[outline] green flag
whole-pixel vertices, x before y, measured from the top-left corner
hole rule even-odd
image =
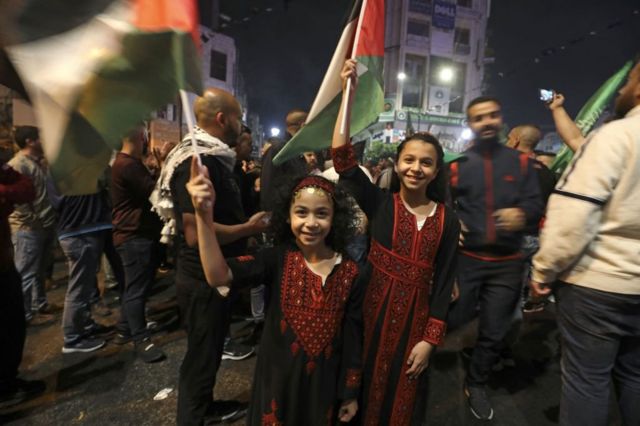
[[[626,77],[633,65],[633,61],[628,61],[625,65],[604,83],[594,94],[580,110],[575,119],[576,125],[581,131],[585,136],[592,128],[604,110],[616,93],[619,87],[624,81]],[[570,162],[573,157],[573,151],[565,144],[558,153],[550,168],[555,173],[560,174]]]

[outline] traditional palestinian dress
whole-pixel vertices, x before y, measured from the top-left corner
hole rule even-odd
[[[357,398],[360,390],[362,355],[362,300],[364,295],[356,281],[359,272],[356,263],[351,260],[339,259],[324,283],[322,278],[309,269],[303,255],[295,245],[289,245],[266,249],[253,256],[244,256],[229,260],[234,285],[265,283],[270,289],[270,304],[267,312],[253,384],[252,396],[247,421],[248,425],[330,425],[336,423],[338,409],[341,401]]]
[[[367,282],[363,306],[364,336],[363,391],[360,407],[363,424],[400,425],[421,424],[424,420],[426,408],[426,374],[422,374],[417,380],[410,380],[406,374],[409,354],[417,342],[424,341],[437,345],[442,342],[446,328],[445,320],[450,302],[455,272],[456,254],[459,232],[459,223],[453,211],[439,203],[434,212],[422,224],[418,224],[416,218],[405,206],[399,195],[380,189],[371,183],[357,166],[351,145],[347,143],[344,147],[332,150],[334,165],[341,177],[340,181],[352,194],[370,221],[371,245],[368,261],[361,278]]]

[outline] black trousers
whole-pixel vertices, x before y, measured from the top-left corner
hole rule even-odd
[[[220,295],[217,290],[210,287],[204,282],[196,286],[177,283],[178,301],[187,334],[187,350],[180,369],[177,420],[178,425],[202,425],[207,411],[212,401],[212,392],[215,384],[217,371],[220,365],[225,338],[228,332],[230,317],[230,304],[229,299]]]
[[[463,254],[459,255],[458,271],[458,283],[460,291],[460,297],[451,307],[448,318],[448,328],[454,329],[467,323],[477,316],[479,317],[478,336],[469,367],[466,381],[469,386],[481,386],[487,382],[493,365],[497,360],[502,346],[502,342],[510,328],[514,310],[519,300],[521,289],[523,266],[523,259],[517,259],[494,261],[483,260]]]
[[[14,384],[22,358],[26,334],[26,324],[20,274],[19,275],[12,263],[8,269],[0,272],[0,392],[10,390]]]
[[[560,424],[564,426],[606,426],[609,420],[610,394],[612,377],[615,384],[622,421],[625,426],[640,425],[640,296],[606,292],[570,284],[560,283],[556,289],[558,305],[558,323],[562,338],[562,388],[560,414]]]

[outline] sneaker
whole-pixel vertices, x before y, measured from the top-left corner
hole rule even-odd
[[[238,420],[239,419],[246,414],[247,408],[247,404],[232,400],[216,400],[211,403],[205,416],[205,425]]]
[[[117,345],[124,345],[132,341],[132,338],[130,334],[126,333],[118,332],[113,339],[112,342]]]
[[[9,389],[0,392],[0,408],[5,408],[9,406],[21,403],[29,399],[42,393],[46,390],[46,386],[45,382],[40,380],[30,381],[20,379],[16,379]]]
[[[86,353],[95,351],[105,346],[106,342],[105,340],[90,338],[86,338],[78,341],[74,343],[65,343],[62,349],[62,354],[75,353]]]
[[[224,345],[222,360],[232,360],[236,361],[246,359],[255,353],[254,347],[235,342],[232,340],[228,340]]]
[[[91,337],[106,338],[113,334],[114,330],[114,326],[106,326],[98,323],[92,322],[91,324],[85,327],[85,335]]]
[[[38,326],[47,325],[52,323],[55,321],[55,317],[53,315],[42,313],[36,312],[27,322],[29,326]]]
[[[63,310],[63,306],[52,303],[48,303],[38,309],[38,313],[43,314],[54,314],[59,312]]]
[[[486,396],[485,386],[475,387],[465,385],[464,392],[467,397],[468,404],[472,413],[477,419],[484,420],[490,420],[493,418],[494,412],[488,397]]]
[[[166,357],[165,353],[156,347],[156,345],[148,338],[146,338],[141,341],[135,343],[135,350],[137,354],[143,362],[148,363],[153,363],[163,361]]]

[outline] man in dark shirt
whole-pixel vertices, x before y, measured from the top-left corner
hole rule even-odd
[[[212,390],[222,355],[223,347],[229,324],[229,299],[207,284],[202,268],[198,249],[194,207],[186,188],[190,175],[190,157],[186,157],[177,166],[171,180],[171,191],[177,228],[178,257],[176,276],[178,303],[187,329],[188,347],[180,369],[177,421],[179,425],[201,425],[207,415],[220,422],[238,415],[241,410],[240,404],[230,401],[212,401]],[[246,220],[241,200],[240,191],[234,177],[235,153],[232,148],[235,144],[241,131],[241,108],[238,102],[229,92],[209,87],[195,102],[194,110],[198,125],[194,131],[198,144],[202,163],[207,169],[217,195],[224,202],[216,203],[214,210],[216,232],[225,258],[245,254],[247,237],[266,230],[265,212],[260,212]],[[192,140],[190,135],[175,149],[174,153],[180,152]],[[169,155],[167,167],[173,167],[173,156]]]
[[[450,328],[464,324],[478,314],[479,318],[478,337],[473,352],[464,387],[472,413],[479,419],[490,420],[494,413],[486,393],[486,386],[492,367],[497,360],[502,342],[510,326],[513,313],[519,299],[524,265],[520,250],[524,233],[539,222],[543,208],[537,177],[531,159],[525,154],[504,146],[498,139],[503,125],[500,102],[495,98],[481,97],[471,101],[467,107],[469,125],[474,134],[474,143],[465,153],[464,158],[451,165],[451,185],[455,208],[462,225],[461,246],[458,269],[459,299],[453,305],[449,313],[448,324]]]
[[[158,243],[161,226],[158,216],[152,212],[149,197],[155,186],[155,181],[141,160],[148,143],[145,126],[141,125],[133,129],[123,141],[122,149],[117,155],[111,170],[111,187],[113,235],[114,244],[123,264],[125,275],[125,285],[122,295],[121,317],[118,326],[119,342],[123,343],[132,339],[137,353],[143,361],[148,363],[162,361],[166,355],[150,341],[146,325],[145,308],[147,293],[153,282],[157,260]]]
[[[110,236],[112,228],[110,208],[104,182],[100,182],[98,192],[84,195],[62,196],[57,193],[54,184],[49,180],[48,192],[52,204],[58,215],[58,239],[68,261],[69,277],[64,303],[63,322],[64,345],[62,349],[62,353],[91,352],[104,347],[107,342],[99,336],[107,330],[91,317],[91,300],[97,291],[96,273],[106,240]]]

